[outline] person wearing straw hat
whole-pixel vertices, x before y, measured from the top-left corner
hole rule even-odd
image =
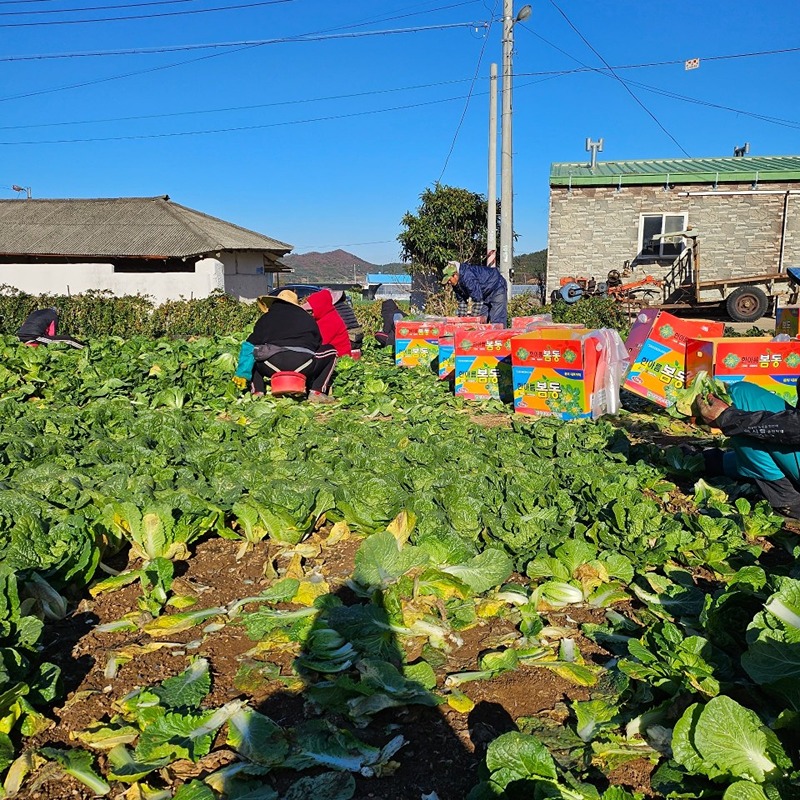
[[[501,324],[507,327],[508,284],[497,268],[449,261],[444,269],[441,283],[452,287],[457,300],[464,302],[470,299],[478,305],[478,314],[486,316],[488,322]]]
[[[244,389],[250,384],[252,393],[257,396],[265,394],[266,383],[275,373],[288,371],[301,373],[306,377],[310,390],[308,396],[309,402],[332,402],[329,393],[337,354],[334,348],[323,344],[319,327],[311,315],[301,307],[297,295],[290,290],[283,290],[277,295],[258,298],[258,306],[263,313],[256,322],[252,333],[241,346],[237,368],[233,380],[237,387]]]

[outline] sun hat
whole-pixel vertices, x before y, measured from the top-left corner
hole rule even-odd
[[[458,273],[459,262],[455,261],[448,261],[443,271],[443,277],[441,281],[442,284],[447,283],[453,275]]]
[[[298,306],[300,305],[298,296],[294,291],[286,289],[281,291],[276,295],[262,296],[258,298],[258,305],[261,310],[265,312],[269,309],[274,302],[281,301],[289,303]]]

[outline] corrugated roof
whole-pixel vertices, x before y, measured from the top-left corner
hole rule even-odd
[[[696,183],[710,184],[724,182],[800,181],[800,156],[772,156],[744,157],[611,161],[597,162],[593,170],[588,162],[551,164],[550,186],[583,185],[596,185],[601,186]]]
[[[0,200],[0,255],[35,255],[101,257],[121,256],[130,257],[187,257],[219,251],[244,250],[267,250],[280,257],[291,251],[293,246],[172,202],[168,196],[145,198]]]

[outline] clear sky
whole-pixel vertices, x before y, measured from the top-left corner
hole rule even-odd
[[[168,194],[174,201],[290,243],[296,253],[342,248],[378,265],[399,260],[398,234],[403,213],[417,210],[420,193],[437,182],[487,193],[488,77],[492,61],[501,67],[502,0],[1,0],[0,5],[0,198],[17,197],[12,185],[30,187],[34,198],[149,196]],[[585,137],[605,138],[601,160],[730,156],[735,146],[750,142],[751,155],[800,155],[800,0],[734,4],[726,0],[674,0],[668,4],[637,0],[536,0],[531,17],[515,26],[514,85],[514,208],[517,255],[546,247],[549,163],[585,160]],[[700,58],[699,69],[685,70],[685,59]]]

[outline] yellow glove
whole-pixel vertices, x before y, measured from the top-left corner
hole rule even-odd
[[[235,385],[238,389],[243,390],[247,388],[248,382],[246,378],[238,376],[234,376],[233,381]]]

